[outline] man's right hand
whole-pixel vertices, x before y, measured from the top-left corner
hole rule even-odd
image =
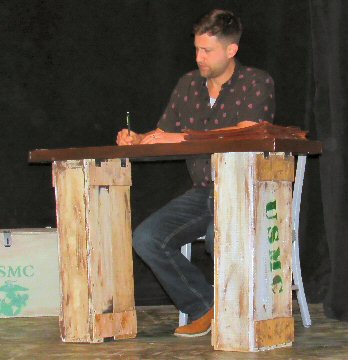
[[[121,146],[124,145],[135,145],[140,143],[144,135],[138,134],[132,131],[128,134],[128,129],[122,129],[122,130],[118,132],[116,141],[117,145]]]

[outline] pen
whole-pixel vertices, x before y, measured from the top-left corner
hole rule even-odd
[[[128,131],[128,136],[130,136],[130,122],[129,111],[127,111],[126,120]]]

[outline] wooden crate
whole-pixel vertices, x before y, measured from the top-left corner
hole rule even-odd
[[[251,153],[225,153],[223,154],[214,154],[212,160],[215,171],[215,285],[215,316],[212,325],[212,344],[216,350],[245,351],[258,351],[291,345],[294,338],[294,323],[292,315],[292,273],[291,256],[292,236],[291,225],[292,183],[294,179],[294,160],[292,156],[287,156],[283,153],[271,153],[266,159],[263,154]]]
[[[57,316],[59,312],[59,287],[58,264],[57,233],[55,229],[4,229],[0,231],[0,317],[24,317],[47,316]]]
[[[135,337],[137,329],[134,299],[134,289],[130,208],[130,189],[131,181],[130,164],[128,160],[113,159],[99,162],[95,160],[76,160],[56,162],[53,165],[53,179],[56,196],[61,288],[60,328],[62,340],[68,342],[101,342],[106,338],[112,337],[118,339]]]

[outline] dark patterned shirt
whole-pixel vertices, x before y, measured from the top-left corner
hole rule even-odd
[[[168,132],[181,132],[187,129],[204,131],[233,126],[242,121],[247,120],[256,122],[265,121],[273,122],[275,108],[274,95],[274,84],[270,75],[259,69],[243,66],[236,61],[236,66],[232,77],[223,86],[214,104],[211,108],[209,95],[206,83],[207,79],[202,77],[197,69],[181,77],[172,94],[166,109],[159,121],[157,127]],[[210,160],[195,158],[186,161],[193,183],[194,187],[212,186]]]

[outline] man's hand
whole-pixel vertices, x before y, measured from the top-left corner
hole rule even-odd
[[[144,136],[145,135],[134,133],[136,132],[130,131],[130,134],[128,134],[128,129],[122,129],[122,130],[118,132],[116,141],[117,145],[121,146],[124,145],[134,145],[139,144]]]
[[[237,125],[238,128],[243,128],[255,125],[257,124],[256,122],[247,120],[246,120],[239,122]]]
[[[150,144],[163,143],[178,143],[184,141],[185,133],[169,133],[157,128],[157,129],[149,132],[145,134],[138,134],[130,130],[130,134],[128,136],[128,129],[123,129],[118,133],[116,141],[117,145],[121,146],[124,145]]]
[[[258,123],[251,121],[247,120],[239,122],[237,125],[236,125],[228,127],[214,129],[210,131],[216,132],[222,130],[235,130],[251,126],[255,125]]]
[[[158,129],[156,131],[145,135],[141,141],[140,144],[148,144],[169,143],[178,143],[184,141],[184,136],[187,134],[183,133],[171,133],[162,131]]]

